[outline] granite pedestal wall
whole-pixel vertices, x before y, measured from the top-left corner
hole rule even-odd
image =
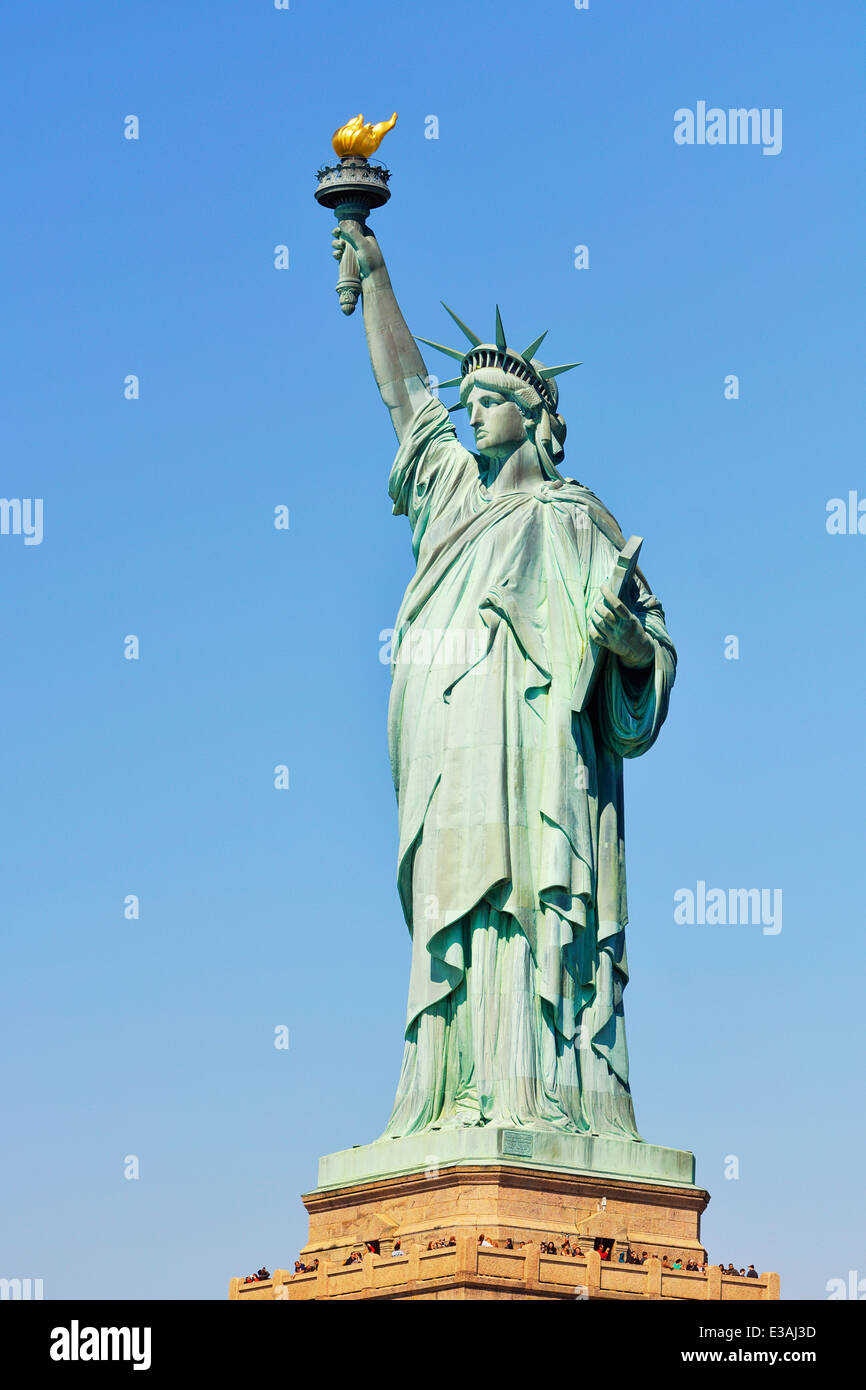
[[[378,1242],[381,1251],[390,1251],[396,1242],[426,1246],[432,1241],[469,1234],[475,1242],[482,1235],[502,1246],[509,1237],[514,1244],[554,1241],[558,1247],[567,1235],[572,1243],[592,1249],[597,1238],[610,1242],[613,1262],[624,1248],[661,1256],[705,1259],[700,1239],[700,1216],[710,1197],[700,1189],[605,1178],[590,1174],[566,1174],[508,1164],[479,1167],[450,1167],[309,1193],[302,1198],[310,1216],[309,1239],[299,1258],[307,1265],[318,1257],[340,1263],[368,1242]]]
[[[693,1154],[625,1140],[487,1127],[480,1129],[433,1131],[406,1139],[383,1141],[326,1156],[320,1161],[318,1187],[302,1198],[309,1214],[309,1239],[299,1258],[304,1265],[319,1264],[315,1273],[293,1275],[278,1270],[270,1286],[232,1281],[231,1297],[241,1299],[489,1299],[635,1298],[666,1299],[778,1298],[778,1276],[769,1273],[756,1280],[723,1278],[718,1269],[703,1275],[665,1268],[677,1259],[705,1262],[699,1222],[710,1195],[695,1184]],[[541,1254],[541,1243],[553,1241],[558,1249],[566,1237],[583,1252],[575,1258]],[[643,1266],[619,1261],[621,1251],[648,1256]],[[426,1247],[443,1239],[453,1243],[433,1251]],[[354,1251],[364,1254],[359,1263],[345,1264]],[[369,1242],[378,1244],[378,1256],[365,1251]],[[610,1259],[602,1259],[596,1243],[608,1249]]]

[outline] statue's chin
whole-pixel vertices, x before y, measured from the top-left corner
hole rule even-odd
[[[487,450],[482,443],[478,448],[477,455],[480,460],[482,468],[492,478],[496,476],[519,448],[520,444],[509,444],[497,446],[488,446]]]

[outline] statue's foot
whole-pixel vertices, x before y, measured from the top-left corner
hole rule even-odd
[[[471,1111],[462,1111],[443,1117],[430,1127],[431,1130],[456,1130],[481,1126],[484,1122],[479,1114]]]
[[[522,1129],[528,1132],[563,1133],[574,1134],[587,1134],[586,1130],[580,1129],[573,1121],[566,1117],[554,1118],[532,1116],[522,1119],[515,1119],[512,1115],[495,1114],[485,1118],[484,1123],[495,1128]]]

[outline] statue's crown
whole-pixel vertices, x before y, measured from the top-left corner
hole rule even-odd
[[[465,353],[416,335],[417,340],[461,362],[461,376],[440,383],[441,387],[459,386],[463,378],[471,372],[483,368],[496,367],[524,381],[535,389],[549,409],[555,412],[558,404],[558,391],[553,380],[556,376],[581,364],[576,362],[547,368],[533,356],[546,336],[547,329],[521,353],[508,346],[498,305],[496,311],[495,343],[485,343],[443,302],[443,306],[470,342],[471,348]],[[464,403],[460,402],[450,410],[462,409]]]

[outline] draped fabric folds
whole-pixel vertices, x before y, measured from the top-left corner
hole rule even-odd
[[[587,712],[573,715],[570,704],[587,639],[587,616],[600,586],[610,579],[623,538],[615,520],[589,490],[574,482],[544,482],[529,490],[494,495],[480,483],[477,458],[460,445],[446,409],[432,397],[421,406],[396,456],[389,487],[394,513],[408,516],[417,568],[400,607],[393,640],[389,746],[399,812],[398,890],[413,943],[404,1058],[394,1109],[383,1138],[466,1124],[498,1123],[638,1139],[630,1094],[622,999],[627,973],[622,760],[648,750],[664,722],[677,660],[660,605],[638,577],[627,598],[654,644],[654,666],[633,672],[610,655]]]

